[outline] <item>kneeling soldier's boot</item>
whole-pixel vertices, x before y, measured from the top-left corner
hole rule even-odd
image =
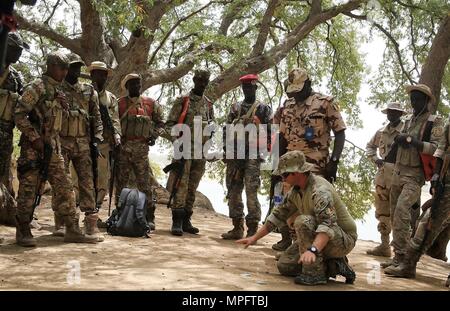
[[[387,261],[380,264],[380,265],[382,268],[386,268],[390,266],[395,266],[399,265],[400,261],[403,260],[404,255],[403,254],[399,254],[395,253],[393,258]]]
[[[97,225],[98,219],[98,213],[93,213],[95,214],[86,214],[85,217],[85,232],[86,236],[93,237],[97,238],[97,242],[103,242],[104,240],[104,236],[100,232]]]
[[[247,229],[247,234],[246,236],[247,238],[252,236],[255,235],[258,229],[258,222],[256,221],[246,221]]]
[[[81,230],[80,230],[78,217],[75,215],[73,216],[66,216],[64,217],[64,221],[66,228],[66,229],[64,237],[64,242],[69,243],[90,243],[94,244],[97,243],[97,237],[95,236],[91,236],[82,234]]]
[[[185,210],[182,208],[173,208],[172,211],[172,226],[171,231],[172,235],[181,236],[183,235],[183,229],[182,224],[183,226],[183,220],[185,216]]]
[[[389,234],[382,234],[381,237],[381,244],[372,249],[367,251],[366,253],[369,255],[385,257],[391,257],[391,249],[389,243]]]
[[[30,226],[29,222],[22,222],[16,221],[16,241],[17,245],[25,247],[35,247],[36,245],[36,241],[33,237]]]
[[[199,233],[199,229],[193,226],[191,222],[191,217],[194,211],[185,209],[185,215],[183,219],[182,229],[183,231],[188,233],[195,234]]]
[[[52,234],[53,236],[64,237],[65,230],[64,226],[64,222],[63,217],[56,213],[54,213],[54,220],[55,224],[53,233]]]
[[[244,219],[240,218],[232,218],[233,228],[233,229],[227,232],[222,234],[221,237],[226,240],[235,240],[242,239],[244,234]]]
[[[302,271],[299,275],[295,277],[294,282],[301,285],[311,285],[309,286],[327,284],[328,278],[326,274],[326,270],[323,258],[320,254],[318,254],[314,263],[308,265],[302,264]]]
[[[400,263],[396,266],[389,266],[384,270],[385,274],[397,277],[406,278],[415,278],[416,274],[416,266],[421,256],[420,252],[408,247],[407,252]]]
[[[292,244],[292,240],[290,231],[288,226],[287,225],[280,228],[280,232],[282,237],[282,239],[276,243],[272,245],[272,249],[278,251],[284,251]]]
[[[340,258],[331,258],[327,260],[327,273],[328,277],[334,278],[338,275],[340,275],[346,278],[346,284],[353,284],[356,278],[356,275],[354,271],[350,265],[349,265],[347,257],[342,257]]]

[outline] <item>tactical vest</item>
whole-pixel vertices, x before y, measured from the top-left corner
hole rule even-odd
[[[8,77],[10,73],[9,69],[6,69],[4,75],[0,77],[0,120],[3,121],[12,122],[14,117],[14,109],[16,104],[19,97],[18,94],[9,90],[1,88],[4,83]]]
[[[153,127],[152,116],[154,104],[154,100],[150,98],[146,97],[141,97],[140,100],[141,100],[140,104],[132,104],[131,106],[127,106],[129,101],[127,97],[122,97],[119,101],[119,111],[122,133],[123,137],[128,140],[137,139],[141,138],[146,140],[152,138]]]
[[[86,137],[89,133],[89,113],[87,109],[89,109],[89,102],[93,95],[94,90],[91,86],[87,89],[83,90],[82,94],[73,91],[69,94],[74,97],[73,102],[69,109],[67,113],[64,114],[62,127],[60,135],[64,137]]]
[[[53,86],[48,82],[46,77],[44,75],[42,78],[45,88],[45,95],[39,99],[39,106],[43,106],[42,107],[39,112],[41,114],[41,121],[42,117],[46,122],[46,126],[47,130],[50,130],[55,133],[60,133],[62,126],[63,114],[63,110],[60,104],[56,99],[57,93],[62,91]]]

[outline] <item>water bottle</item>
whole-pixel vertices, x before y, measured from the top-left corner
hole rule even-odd
[[[276,184],[274,188],[274,204],[275,206],[280,205],[283,201],[283,184],[281,181],[277,183]]]

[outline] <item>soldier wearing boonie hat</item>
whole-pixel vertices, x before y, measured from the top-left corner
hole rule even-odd
[[[245,127],[250,124],[254,124],[256,128],[256,137],[250,139],[248,134],[241,138],[233,133],[227,138],[228,131],[224,134],[225,144],[224,148],[226,155],[226,176],[227,196],[229,211],[229,216],[232,220],[233,228],[229,231],[221,235],[223,239],[227,239],[236,240],[242,238],[244,233],[244,215],[247,228],[247,236],[251,236],[257,231],[259,223],[261,219],[261,207],[257,195],[260,184],[260,170],[262,158],[258,153],[263,144],[270,145],[270,121],[272,117],[272,110],[269,105],[259,102],[256,97],[257,85],[259,78],[257,74],[246,74],[239,78],[244,96],[244,100],[233,104],[228,114],[226,123],[229,125],[235,125],[240,124]],[[242,193],[245,187],[248,214],[245,217],[244,210],[244,205],[242,199]],[[261,130],[260,125],[266,125],[267,131]],[[232,147],[235,152],[229,152]]]
[[[273,173],[282,176],[285,182],[289,183],[292,187],[283,203],[277,206],[268,217],[263,227],[259,229],[257,233],[251,237],[236,241],[249,247],[277,227],[283,226],[291,215],[299,215],[295,218],[294,226],[297,237],[298,253],[283,252],[277,263],[277,267],[282,275],[295,276],[295,284],[312,285],[326,284],[329,277],[335,277],[340,274],[346,278],[346,283],[352,283],[355,279],[355,273],[349,265],[346,257],[354,247],[357,239],[357,233],[356,224],[333,186],[324,178],[313,173],[314,165],[307,161],[303,152],[295,150],[288,152],[279,158],[278,168]]]
[[[431,90],[426,84],[406,85],[405,90],[409,94],[413,113],[405,117],[405,124],[402,131],[395,139],[398,149],[390,194],[390,202],[391,220],[393,232],[393,240],[391,244],[394,248],[395,256],[392,260],[382,264],[386,274],[397,274],[397,266],[405,259],[405,257],[412,227],[415,223],[412,218],[420,211],[411,209],[420,199],[421,190],[426,180],[430,180],[432,173],[432,157],[444,132],[443,122],[441,117],[433,115],[429,112],[429,104],[435,100]]]
[[[381,236],[381,244],[372,249],[367,251],[367,254],[376,256],[391,257],[390,240],[391,225],[389,195],[391,187],[393,175],[394,165],[396,154],[396,148],[394,144],[395,137],[400,134],[404,124],[401,118],[406,112],[402,107],[400,103],[388,103],[388,106],[381,111],[387,115],[388,124],[379,129],[367,144],[366,151],[368,157],[377,167],[377,173],[374,180],[375,186],[374,201],[375,211],[375,215],[378,221],[378,230]]]

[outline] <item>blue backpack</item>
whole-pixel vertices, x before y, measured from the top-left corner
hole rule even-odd
[[[121,193],[117,207],[112,213],[106,223],[107,227],[107,232],[112,235],[132,237],[143,237],[141,236],[149,237],[150,231],[150,227],[147,220],[147,202],[145,194],[136,189],[124,188]]]

